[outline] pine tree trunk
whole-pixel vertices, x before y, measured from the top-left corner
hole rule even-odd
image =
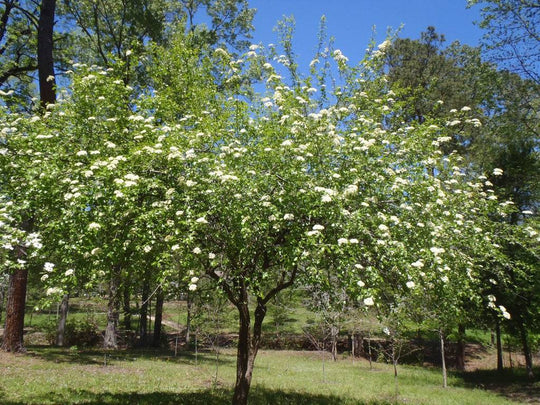
[[[23,337],[24,320],[26,299],[26,294],[28,273],[28,269],[16,269],[9,277],[8,297],[6,311],[6,318],[2,345],[0,349],[10,352],[24,352]]]
[[[5,287],[2,283],[0,286],[0,324],[2,320],[2,316],[4,308],[5,294]]]
[[[458,337],[456,357],[456,368],[461,371],[465,371],[465,344],[464,340],[465,334],[465,324],[458,324]]]
[[[163,291],[161,287],[159,287],[156,297],[155,312],[154,325],[153,342],[153,346],[159,347],[161,342],[162,322],[163,308],[164,300],[164,296]]]
[[[69,304],[69,294],[65,294],[62,299],[59,310],[59,319],[57,327],[56,345],[61,347],[65,345],[65,329],[68,312]]]
[[[502,345],[501,334],[500,322],[497,318],[496,321],[496,340],[497,362],[497,368],[498,372],[502,372],[503,370],[503,349]]]
[[[441,356],[442,366],[443,384],[443,388],[447,388],[447,372],[445,358],[445,344],[444,340],[445,340],[443,332],[441,328],[439,331],[440,343]]]
[[[53,36],[56,0],[42,0],[40,10],[38,25],[37,57],[38,61],[38,72],[40,95],[41,105],[44,107],[49,104],[54,104],[56,100],[54,73],[53,44]]]
[[[109,297],[107,313],[107,324],[104,339],[104,347],[107,348],[117,349],[118,347],[117,333],[118,329],[119,313],[119,295],[120,273],[120,269],[117,267],[113,269],[109,286]]]

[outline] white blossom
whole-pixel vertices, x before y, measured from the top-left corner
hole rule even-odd
[[[93,222],[89,224],[88,227],[89,230],[96,230],[101,228],[101,225],[99,223]]]
[[[368,306],[372,306],[374,305],[374,301],[373,297],[368,297],[363,300],[364,305]]]
[[[424,267],[424,264],[422,260],[420,258],[419,260],[415,261],[417,262],[411,263],[411,266],[416,268],[420,268]]]
[[[60,293],[62,290],[60,288],[56,287],[51,287],[46,290],[46,295],[49,296],[51,295]]]
[[[436,256],[440,254],[445,252],[445,250],[444,248],[432,247],[431,246],[430,251]]]
[[[293,143],[293,141],[289,139],[286,140],[281,143],[282,146],[291,146]]]
[[[44,269],[45,271],[50,273],[51,272],[52,272],[55,266],[56,265],[50,262],[46,262],[44,265]]]

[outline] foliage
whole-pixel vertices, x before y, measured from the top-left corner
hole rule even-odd
[[[488,54],[502,67],[518,73],[540,84],[540,66],[538,62],[540,58],[540,32],[538,26],[538,22],[540,18],[540,9],[537,2],[533,0],[468,0],[468,6],[482,5],[481,12],[482,19],[479,23],[480,27],[486,30],[484,37],[484,44],[487,48]]]
[[[96,321],[91,315],[81,319],[69,319],[66,323],[65,328],[64,345],[68,347],[72,346],[83,347],[94,347],[102,338]],[[56,344],[57,336],[57,323],[55,319],[50,319],[48,323],[45,326],[45,330],[47,341],[52,345]]]

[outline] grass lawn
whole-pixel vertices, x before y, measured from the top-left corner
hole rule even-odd
[[[111,352],[99,350],[78,351],[45,347],[30,347],[27,355],[0,354],[0,404],[229,404],[235,373],[235,352],[231,349],[222,350],[217,363],[215,353],[200,353],[180,352],[177,357],[167,351],[142,351],[134,350]],[[396,403],[396,394],[392,367],[376,363],[371,371],[368,362],[345,357],[334,363],[327,358],[323,362],[320,352],[262,351],[257,358],[251,394],[251,404],[383,404]],[[448,389],[442,389],[440,370],[415,367],[401,366],[399,370],[397,403],[416,404],[488,404],[493,405],[514,403],[494,391],[472,388],[480,384],[479,375],[462,378],[458,375],[450,375]],[[530,386],[533,391],[540,392],[540,382]]]

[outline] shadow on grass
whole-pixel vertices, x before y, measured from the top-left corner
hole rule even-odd
[[[526,403],[536,403],[540,404],[540,367],[535,367],[533,371],[535,376],[533,380],[529,379],[524,368],[505,369],[500,372],[496,370],[478,370],[470,372],[457,373],[463,380],[466,387],[477,388],[493,391],[515,401]]]
[[[134,392],[126,393],[96,393],[88,391],[70,390],[57,393],[51,393],[28,398],[24,404],[79,404],[96,405],[100,404],[109,405],[128,404],[151,405],[166,404],[197,405],[223,405],[230,404],[232,392],[228,390],[216,389],[181,394],[168,392],[138,393]],[[269,404],[278,405],[292,404],[297,405],[341,405],[345,404],[366,405],[385,405],[391,403],[382,401],[368,402],[352,402],[340,397],[283,392],[255,387],[251,390],[249,404],[254,405],[265,405]],[[5,405],[23,405],[24,402],[1,402]]]
[[[77,350],[47,346],[33,346],[27,348],[29,355],[46,361],[58,363],[67,363],[87,365],[114,365],[116,361],[127,362],[142,360],[164,361],[181,364],[215,364],[215,354],[211,352],[199,352],[196,356],[193,352],[185,351],[178,352],[177,357],[170,350],[148,348],[142,349],[116,350],[97,349]],[[232,364],[236,359],[230,356],[220,356],[219,364]]]

